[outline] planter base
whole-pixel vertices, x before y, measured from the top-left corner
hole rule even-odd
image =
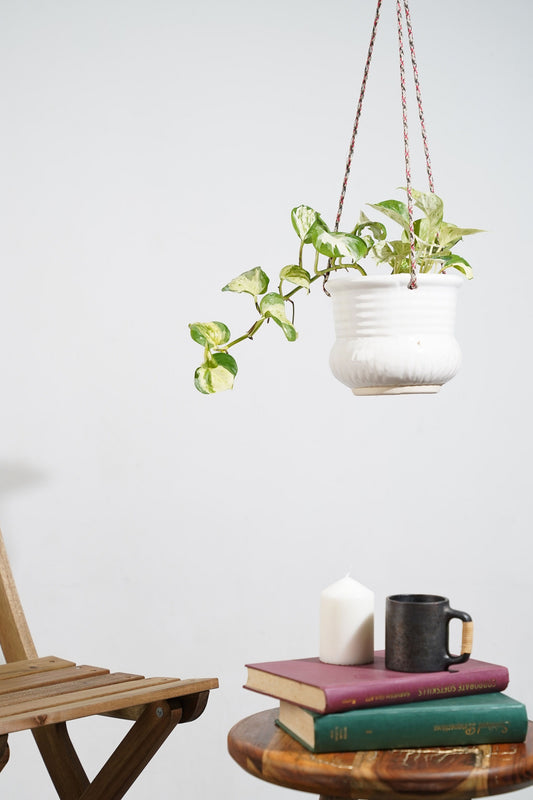
[[[415,291],[408,290],[409,274],[402,273],[397,275],[333,277],[328,285],[332,297],[336,339],[330,354],[330,366],[335,377],[351,389],[354,395],[434,394],[457,373],[461,359],[460,349],[454,335],[454,325],[457,294],[463,280],[455,275],[423,274],[418,276],[418,287]]]
[[[407,394],[425,394],[436,393],[440,391],[442,385],[433,385],[416,385],[394,386],[363,387],[357,388],[352,388],[352,394],[360,396],[390,395]]]

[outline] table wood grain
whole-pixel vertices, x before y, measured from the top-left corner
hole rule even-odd
[[[275,725],[277,708],[255,714],[237,723],[228,734],[228,750],[233,759],[251,775],[274,784],[320,795],[322,799],[339,798],[378,800],[419,800],[423,797],[439,800],[464,800],[515,791],[533,784],[533,723],[529,723],[528,735],[525,743],[452,747],[318,754],[312,754]]]

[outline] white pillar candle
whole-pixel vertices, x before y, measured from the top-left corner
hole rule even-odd
[[[320,647],[319,656],[321,661],[333,664],[352,665],[370,663],[374,660],[374,593],[347,575],[322,591],[320,598]]]

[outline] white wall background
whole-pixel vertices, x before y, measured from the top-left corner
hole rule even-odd
[[[248,320],[245,299],[218,292],[231,277],[257,264],[274,273],[295,259],[298,243],[288,220],[292,206],[308,202],[333,223],[375,4],[372,0],[250,0],[91,0],[0,0],[0,421],[0,519],[39,651],[120,669],[185,677],[218,676],[221,684],[200,721],[177,729],[128,796],[134,798],[183,796],[267,800],[295,795],[241,772],[226,753],[226,732],[236,720],[273,704],[242,689],[245,662],[315,654],[319,590],[348,572],[377,592],[376,646],[383,646],[384,598],[395,591],[441,592],[476,618],[475,656],[509,665],[512,694],[533,706],[531,679],[531,295],[531,36],[533,8],[529,0],[454,0],[411,3],[436,184],[453,222],[489,231],[464,243],[462,252],[475,266],[476,279],[462,290],[458,328],[465,363],[460,374],[436,397],[356,398],[329,374],[327,359],[333,337],[329,301],[318,291],[300,303],[298,343],[289,345],[272,325],[241,349],[238,389],[208,398],[194,390],[191,378],[201,353],[185,327],[192,320],[224,319],[238,331]],[[385,2],[345,212],[348,222],[365,202],[382,200],[404,182],[394,4]],[[6,798],[55,797],[29,734],[11,737],[12,757],[1,778]],[[121,722],[97,719],[71,726],[92,772],[123,728]],[[423,188],[424,168],[413,116],[414,184]]]

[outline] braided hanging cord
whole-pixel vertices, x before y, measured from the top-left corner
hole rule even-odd
[[[401,0],[397,0],[396,4],[398,25],[398,36],[402,109],[404,144],[406,182],[407,201],[409,224],[410,258],[410,280],[408,286],[409,289],[417,289],[417,284],[415,245],[415,239],[413,215],[413,196],[412,192],[410,159],[408,125],[407,106],[407,94],[405,76],[405,65],[403,41],[403,26]]]
[[[346,192],[348,179],[350,173],[352,160],[362,107],[376,36],[382,2],[382,0],[378,0],[365,67],[353,129],[345,171],[335,224],[334,230],[338,231],[342,214]]]
[[[434,194],[434,185],[423,109],[419,75],[415,51],[413,32],[408,0],[396,0],[396,5],[398,28],[398,38],[404,146],[410,250],[410,274],[409,289],[417,289],[417,281],[413,208],[414,204],[411,177],[407,104],[407,95],[405,71],[405,60],[403,38],[403,27],[402,4],[405,16],[418,109],[430,192]],[[338,231],[341,219],[359,124],[380,14],[382,0],[378,0],[356,113],[338,207],[334,230]],[[325,287],[330,273],[324,275],[324,290],[328,293]]]
[[[416,57],[413,32],[408,0],[403,0],[409,44],[416,94],[423,144],[430,192],[434,194],[434,184],[431,165],[426,128],[423,109],[419,75]]]

